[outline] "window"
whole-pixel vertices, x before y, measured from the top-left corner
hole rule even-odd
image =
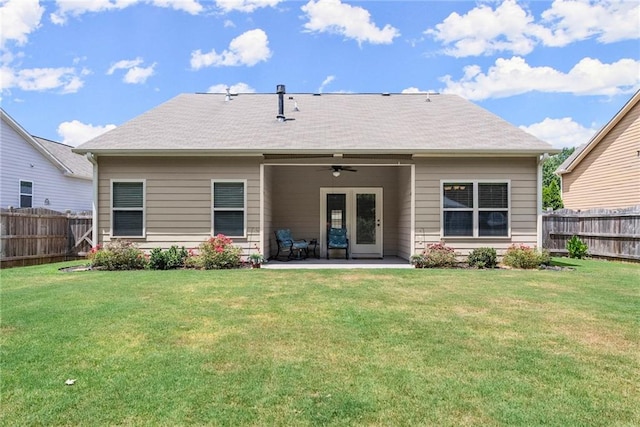
[[[213,202],[212,227],[213,235],[222,234],[231,237],[246,237],[246,181],[216,180],[212,182]]]
[[[145,195],[145,181],[112,181],[112,226],[111,235],[114,237],[144,237],[145,233],[144,221],[145,205],[144,207]]]
[[[509,220],[510,216],[509,207],[509,182],[502,182],[454,181],[442,183],[442,208],[443,212],[442,219],[443,223],[442,234],[446,237],[509,237]]]
[[[20,180],[19,182],[20,190],[19,194],[20,200],[20,208],[33,208],[33,182]]]

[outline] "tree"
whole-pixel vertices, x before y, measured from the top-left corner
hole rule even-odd
[[[558,184],[556,180],[552,180],[550,185],[543,187],[543,208],[551,208],[554,210],[561,209],[564,207],[562,199],[560,193],[560,189]]]
[[[554,209],[560,209],[564,207],[560,193],[560,177],[555,174],[556,169],[574,152],[575,148],[568,148],[564,147],[562,152],[552,156],[545,160],[543,167],[543,208],[550,207]]]

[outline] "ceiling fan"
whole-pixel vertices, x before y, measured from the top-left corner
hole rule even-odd
[[[339,177],[342,171],[355,172],[357,172],[357,169],[353,169],[352,167],[348,166],[333,165],[328,168],[333,171],[332,173],[334,177]]]

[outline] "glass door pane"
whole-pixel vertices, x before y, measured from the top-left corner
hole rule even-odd
[[[327,228],[340,228],[338,229],[346,228],[346,194],[327,194],[327,209],[326,216]]]
[[[356,196],[356,244],[376,244],[376,194],[358,193]]]

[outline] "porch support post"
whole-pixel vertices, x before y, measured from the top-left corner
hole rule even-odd
[[[411,212],[410,213],[410,243],[409,258],[416,252],[415,243],[415,232],[416,210],[415,193],[416,187],[415,180],[416,182],[415,164],[411,164],[410,191],[411,192],[410,197]]]
[[[259,210],[259,237],[258,241],[259,247],[261,251],[264,256],[270,257],[271,253],[267,253],[267,249],[264,245],[265,215],[265,183],[264,185],[265,177],[265,167],[264,163],[260,163],[259,181],[259,195],[260,193],[259,201],[260,205]]]

